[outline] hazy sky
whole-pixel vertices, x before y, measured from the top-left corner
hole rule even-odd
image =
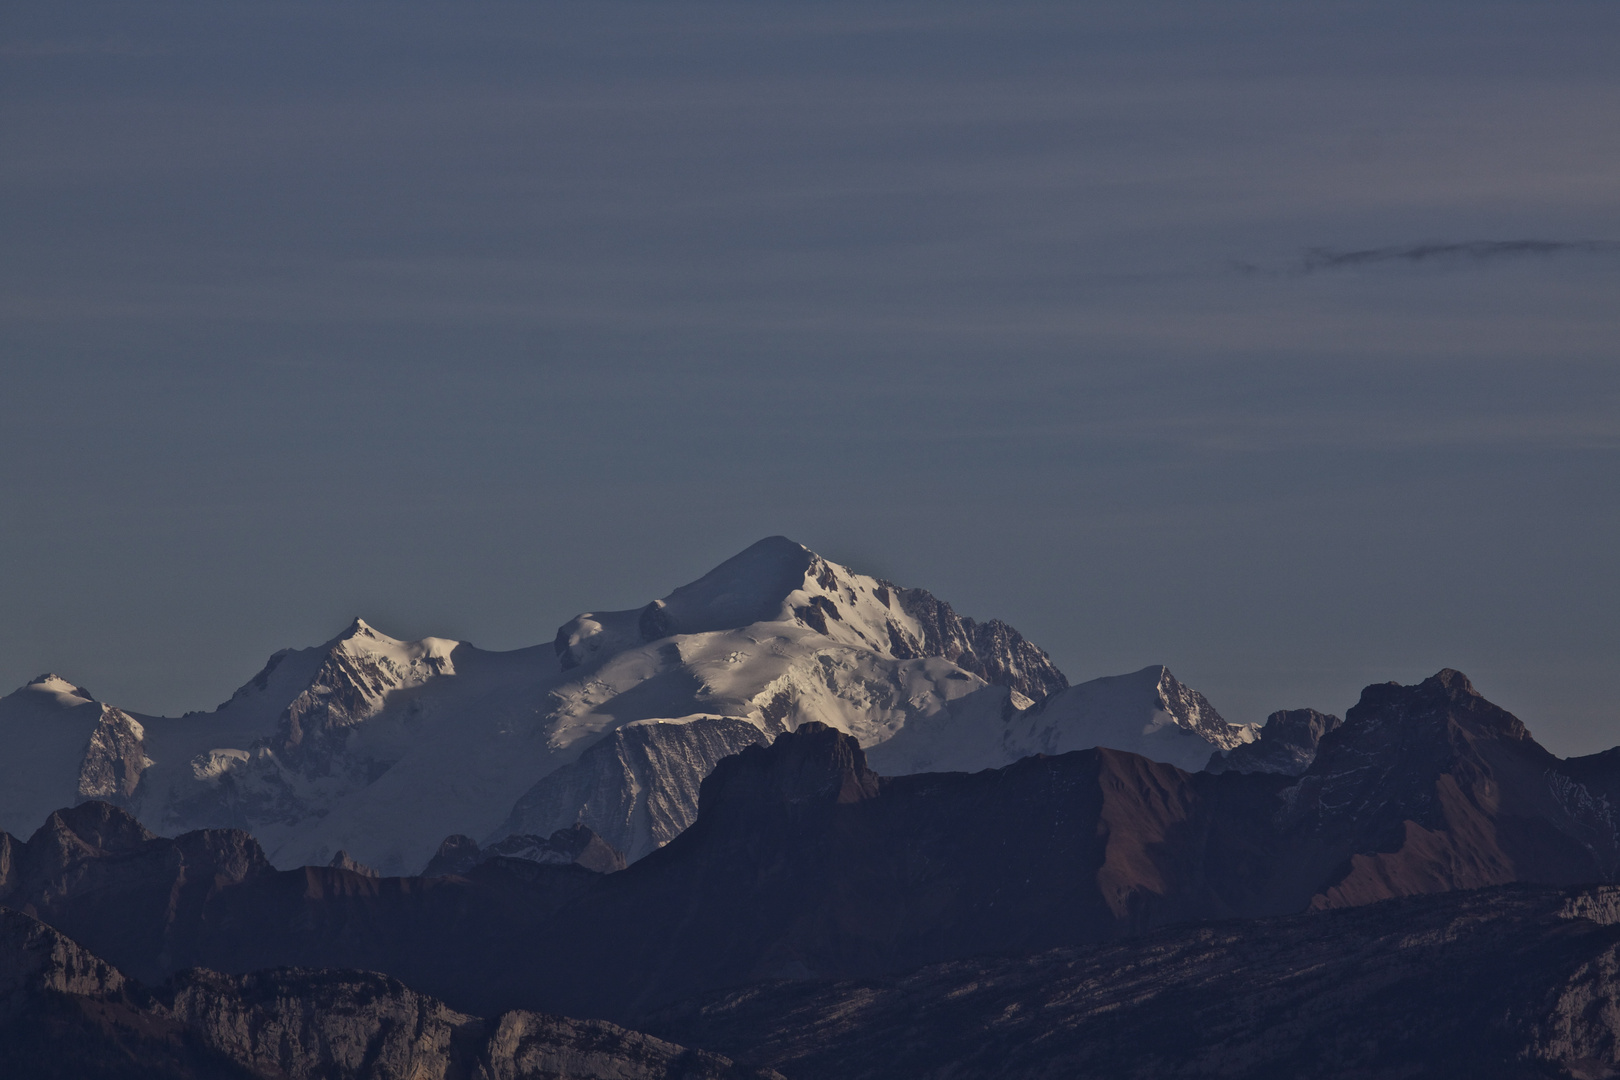
[[[966,615],[1005,618],[1048,649],[1073,681],[1163,662],[1236,722],[1306,705],[1343,714],[1364,684],[1459,667],[1559,753],[1590,752],[1620,741],[1620,4],[1151,4],[165,3],[0,6],[0,692],[53,669],[123,707],[154,713],[213,707],[279,648],[327,640],[357,614],[397,637],[438,633],[501,649],[545,641],[576,611],[644,604],[764,535],[783,533],[856,568],[934,590]]]

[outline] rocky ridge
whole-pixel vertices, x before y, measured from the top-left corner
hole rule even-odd
[[[406,1076],[418,1080],[667,1080],[780,1080],[778,1073],[734,1065],[730,1060],[610,1024],[514,1011],[489,1021],[457,1012],[385,976],[367,972],[275,970],[234,977],[196,969],[149,990],[45,924],[18,912],[0,909],[0,1073],[42,1080],[91,1076],[129,1078],[275,1078],[279,1080],[342,1080]]]
[[[890,651],[898,659],[939,656],[983,679],[986,683],[1009,688],[1036,702],[1069,685],[1064,675],[1043,651],[1025,639],[1017,630],[997,618],[982,624],[956,614],[948,604],[922,589],[903,589],[879,578],[878,588],[896,595],[900,610],[909,615],[922,632],[920,641],[894,622],[888,623]]]

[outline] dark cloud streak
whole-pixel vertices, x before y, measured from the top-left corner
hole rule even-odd
[[[1484,263],[1510,259],[1537,258],[1571,255],[1620,255],[1620,242],[1594,240],[1566,241],[1542,239],[1519,239],[1457,242],[1435,242],[1347,251],[1324,248],[1309,248],[1297,271],[1306,274],[1322,271],[1391,264],[1454,263]]]

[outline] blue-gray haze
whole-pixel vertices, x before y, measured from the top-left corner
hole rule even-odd
[[[212,707],[278,648],[326,640],[357,613],[397,637],[439,633],[502,649],[545,641],[576,611],[642,604],[762,536],[780,532],[860,569],[932,589],[970,616],[1005,618],[1047,648],[1074,681],[1163,662],[1238,722],[1302,705],[1343,713],[1363,684],[1459,667],[1564,754],[1620,743],[1620,8],[1613,3],[1295,4],[36,3],[12,0],[0,15],[0,692],[54,669],[119,705],[150,712]]]

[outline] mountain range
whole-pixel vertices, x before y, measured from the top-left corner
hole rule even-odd
[[[39,921],[13,911],[0,911],[0,1074],[32,1080],[82,1080],[93,1077],[127,1080],[331,1080],[344,1077],[408,1077],[412,1080],[557,1080],[561,1077],[644,1080],[783,1080],[772,1070],[739,1067],[727,1059],[607,1024],[519,1012],[507,1013],[490,1022],[453,1011],[385,976],[363,972],[274,971],[235,978],[196,970],[154,988],[144,986]]]
[[[1562,760],[1450,668],[1415,685],[1371,684],[1342,718],[1303,708],[1273,713],[1263,725],[1233,726],[1161,666],[1070,686],[1043,652],[1005,624],[965,620],[930,594],[858,575],[777,537],[641,609],[576,616],[547,647],[492,654],[449,640],[397,641],[358,621],[326,646],[282,653],[217,711],[168,719],[113,708],[69,680],[43,676],[0,704],[0,848],[0,1074],[29,1076],[670,1080],[884,1077],[1620,1077],[1620,750]]]
[[[902,588],[834,564],[784,537],[762,540],[697,580],[635,610],[584,613],[563,624],[550,644],[498,653],[443,638],[397,641],[358,619],[339,636],[315,648],[282,650],[216,710],[174,718],[149,716],[107,705],[68,679],[45,675],[0,701],[0,828],[27,831],[53,809],[89,798],[111,801],[163,836],[205,827],[251,830],[277,866],[324,864],[340,853],[390,875],[419,872],[449,836],[464,837],[481,846],[584,824],[633,862],[675,837],[694,819],[700,782],[722,758],[813,720],[855,736],[878,769],[890,774],[997,767],[1027,755],[1106,745],[1192,769],[1258,738],[1256,727],[1227,724],[1206,700],[1159,667],[1071,687],[1047,654],[1003,622],[966,619],[925,590]]]
[[[814,721],[723,760],[702,784],[698,819],[673,841],[623,870],[604,873],[565,853],[590,848],[588,830],[555,839],[547,862],[496,855],[446,876],[398,878],[337,866],[277,871],[247,832],[205,829],[170,839],[154,836],[125,811],[100,800],[54,814],[24,843],[0,834],[0,903],[45,920],[138,979],[162,980],[192,965],[239,973],[280,966],[360,968],[385,972],[474,1015],[521,1008],[632,1024],[691,995],[761,980],[869,977],[966,956],[1017,953],[1117,939],[1195,920],[1263,917],[1354,906],[1405,896],[1526,882],[1560,886],[1616,880],[1620,842],[1607,802],[1620,774],[1614,754],[1562,761],[1539,746],[1517,719],[1481,697],[1461,674],[1446,670],[1417,686],[1371,685],[1299,778],[1275,772],[1190,772],[1105,747],[1023,759],[999,769],[886,777],[872,771],[856,738]]]

